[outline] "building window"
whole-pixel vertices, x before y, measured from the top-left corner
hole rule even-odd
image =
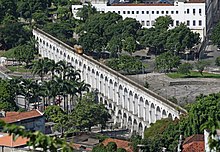
[[[150,26],[150,21],[146,21],[146,26]]]
[[[127,11],[127,14],[130,14],[130,11]]]
[[[164,11],[161,11],[161,14],[164,14]]]
[[[132,11],[132,14],[134,14],[134,11]]]
[[[159,14],[159,11],[156,11],[156,14]]]
[[[176,15],[177,14],[180,12],[176,11]]]
[[[120,11],[118,11],[118,14],[120,14]]]
[[[149,11],[146,11],[146,14],[149,14]]]
[[[189,9],[187,9],[187,14],[189,14]]]
[[[175,26],[174,25],[173,19],[170,24],[171,26]]]
[[[167,12],[166,10],[166,14],[169,14],[168,10]]]
[[[191,21],[187,20],[187,26],[190,26],[190,22]]]
[[[154,19],[152,22],[151,20],[151,22],[152,27],[155,23]]]
[[[115,11],[112,12],[115,13]]]
[[[199,20],[199,26],[202,26],[202,20]]]
[[[193,20],[193,26],[196,26],[196,22],[197,21]]]
[[[124,12],[123,10],[123,14],[126,14],[125,10]]]
[[[179,22],[180,21],[176,20],[176,26],[179,26]]]
[[[136,14],[139,14],[139,11],[136,11]]]
[[[193,14],[195,14],[195,9],[193,9]]]
[[[199,14],[203,13],[202,12],[201,8],[200,10],[199,8]]]
[[[174,14],[174,11],[171,11],[171,14]]]
[[[144,26],[145,26],[145,21],[141,21],[141,25]]]
[[[152,14],[154,14],[154,11],[152,11]]]
[[[144,11],[142,11],[142,14],[144,14]]]

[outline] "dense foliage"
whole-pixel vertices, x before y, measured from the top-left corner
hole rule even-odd
[[[220,21],[214,28],[212,32],[211,39],[213,43],[214,44],[220,46]]]
[[[0,110],[9,111],[11,111],[18,110],[18,109],[15,103],[15,92],[13,88],[11,88],[10,83],[8,81],[1,79],[0,80]]]
[[[118,58],[113,58],[108,60],[106,64],[113,69],[120,72],[124,74],[134,74],[143,72],[146,67],[146,65],[144,65],[141,61],[134,57],[126,55],[123,55]]]
[[[180,59],[179,57],[175,55],[171,52],[168,51],[168,52],[163,53],[156,57],[156,61],[155,59],[156,64],[156,68],[161,71],[170,72],[173,68],[177,68],[180,64]]]

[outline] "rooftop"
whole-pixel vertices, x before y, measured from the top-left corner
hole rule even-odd
[[[38,110],[30,110],[32,111],[22,112],[6,112],[6,116],[2,118],[0,118],[2,120],[7,123],[12,123],[17,122],[23,120],[29,119],[42,116],[43,114]]]
[[[155,3],[151,4],[147,3],[137,3],[139,4],[131,3],[113,3],[115,4],[111,4],[111,6],[173,6],[173,4],[159,3]]]
[[[15,140],[13,140],[13,136],[8,135],[10,134],[4,133],[0,133],[0,146],[13,147],[17,147],[26,145],[26,144],[29,140],[29,139],[21,137],[19,137]]]
[[[205,0],[190,0],[186,3],[205,3]]]
[[[204,152],[205,150],[204,135],[202,134],[197,134],[193,135],[189,137],[186,138],[183,144],[183,152]]]

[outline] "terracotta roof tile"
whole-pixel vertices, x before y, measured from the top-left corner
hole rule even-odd
[[[26,145],[26,144],[29,140],[29,139],[21,137],[18,137],[14,142],[13,140],[13,136],[9,136],[8,134],[0,134],[0,146],[13,147],[17,147]]]
[[[8,112],[6,113],[6,117],[0,118],[2,120],[6,122],[7,123],[13,123],[19,121],[28,119],[38,117],[43,115],[40,111],[36,110],[31,110],[33,111],[23,112]]]
[[[195,141],[204,141],[204,135],[202,134],[195,134],[191,136],[186,138],[187,139],[185,139],[183,144],[187,144],[192,142]]]
[[[102,143],[106,146],[109,142],[115,142],[118,148],[123,148],[128,152],[133,152],[132,147],[130,142],[123,140],[109,138],[105,139]]]
[[[193,135],[189,137],[187,137],[183,143],[183,151],[181,152],[204,152],[205,150],[204,135],[202,134],[196,134],[194,135]]]

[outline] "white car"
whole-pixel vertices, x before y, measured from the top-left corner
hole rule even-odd
[[[220,48],[217,48],[217,51],[220,51]]]

